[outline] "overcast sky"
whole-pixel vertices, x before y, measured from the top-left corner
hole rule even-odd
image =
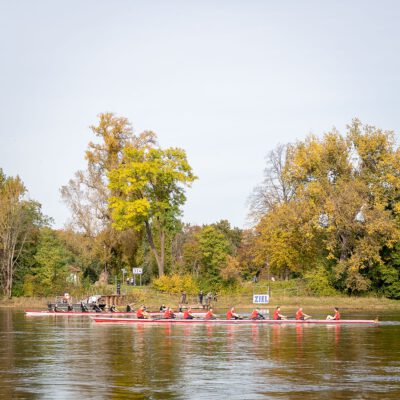
[[[234,226],[245,227],[247,211],[246,201],[254,186],[261,181],[267,153],[279,144],[301,140],[309,133],[321,134],[335,126],[342,132],[353,117],[385,129],[400,131],[400,1],[300,1],[250,1],[158,1],[110,0],[42,1],[0,0],[0,166],[7,175],[20,175],[31,197],[42,204],[44,213],[55,219],[55,227],[62,227],[69,217],[69,211],[61,201],[59,189],[71,178],[76,170],[85,168],[84,152],[92,136],[89,125],[95,124],[99,113],[109,111],[128,118],[138,133],[146,129],[155,130],[163,147],[176,146],[185,149],[190,163],[199,179],[187,193],[183,220],[195,224],[209,223],[228,218]]]

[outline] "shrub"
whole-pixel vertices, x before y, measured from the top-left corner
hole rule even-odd
[[[164,292],[173,294],[180,293],[184,291],[188,294],[197,294],[199,290],[198,286],[192,277],[192,276],[187,274],[183,275],[174,274],[170,276],[165,275],[159,278],[154,279],[152,283],[153,287],[157,290]]]
[[[318,296],[332,296],[337,294],[336,290],[332,287],[329,281],[329,277],[327,272],[325,268],[320,266],[308,272],[304,276],[304,281],[305,279],[307,289],[310,291],[310,294]]]

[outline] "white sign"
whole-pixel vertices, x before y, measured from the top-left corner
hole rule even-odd
[[[143,268],[133,268],[132,271],[135,276],[136,274],[139,275],[143,274]]]
[[[253,297],[253,304],[268,304],[269,302],[269,295],[267,294],[254,294]]]

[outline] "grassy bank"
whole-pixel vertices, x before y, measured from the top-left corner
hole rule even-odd
[[[261,305],[261,308],[272,308],[278,305],[289,309],[293,309],[301,305],[308,310],[323,310],[330,311],[334,305],[342,309],[361,310],[400,310],[400,301],[375,296],[361,297],[340,296],[322,297],[299,295],[276,290],[271,292],[271,300],[269,305]],[[128,303],[132,303],[136,306],[144,304],[151,309],[158,309],[161,304],[166,304],[176,309],[180,301],[180,295],[174,294],[161,293],[149,287],[137,287],[123,286],[121,292],[125,296],[123,304]],[[223,294],[218,296],[218,301],[213,303],[213,307],[219,310],[223,310],[233,306],[243,310],[251,310],[254,306],[252,303],[252,293],[238,293],[234,294]],[[29,308],[46,308],[49,301],[54,301],[54,298],[47,298],[19,297],[18,298],[6,299],[0,300],[0,307]],[[188,295],[187,303],[193,306],[198,306],[197,296],[192,296]],[[108,287],[107,292],[112,291],[112,288]],[[80,301],[76,297],[73,301]],[[97,293],[105,293],[100,291]]]

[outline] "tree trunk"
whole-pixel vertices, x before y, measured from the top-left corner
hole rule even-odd
[[[150,225],[148,221],[146,221],[145,224],[147,237],[149,242],[150,247],[152,250],[156,260],[158,268],[159,276],[160,277],[164,275],[164,255],[162,251],[162,258],[158,253],[156,247],[154,243],[153,236],[152,234]]]
[[[164,229],[161,229],[160,232],[160,249],[161,257],[162,273],[160,276],[164,274],[165,256],[165,233]]]

